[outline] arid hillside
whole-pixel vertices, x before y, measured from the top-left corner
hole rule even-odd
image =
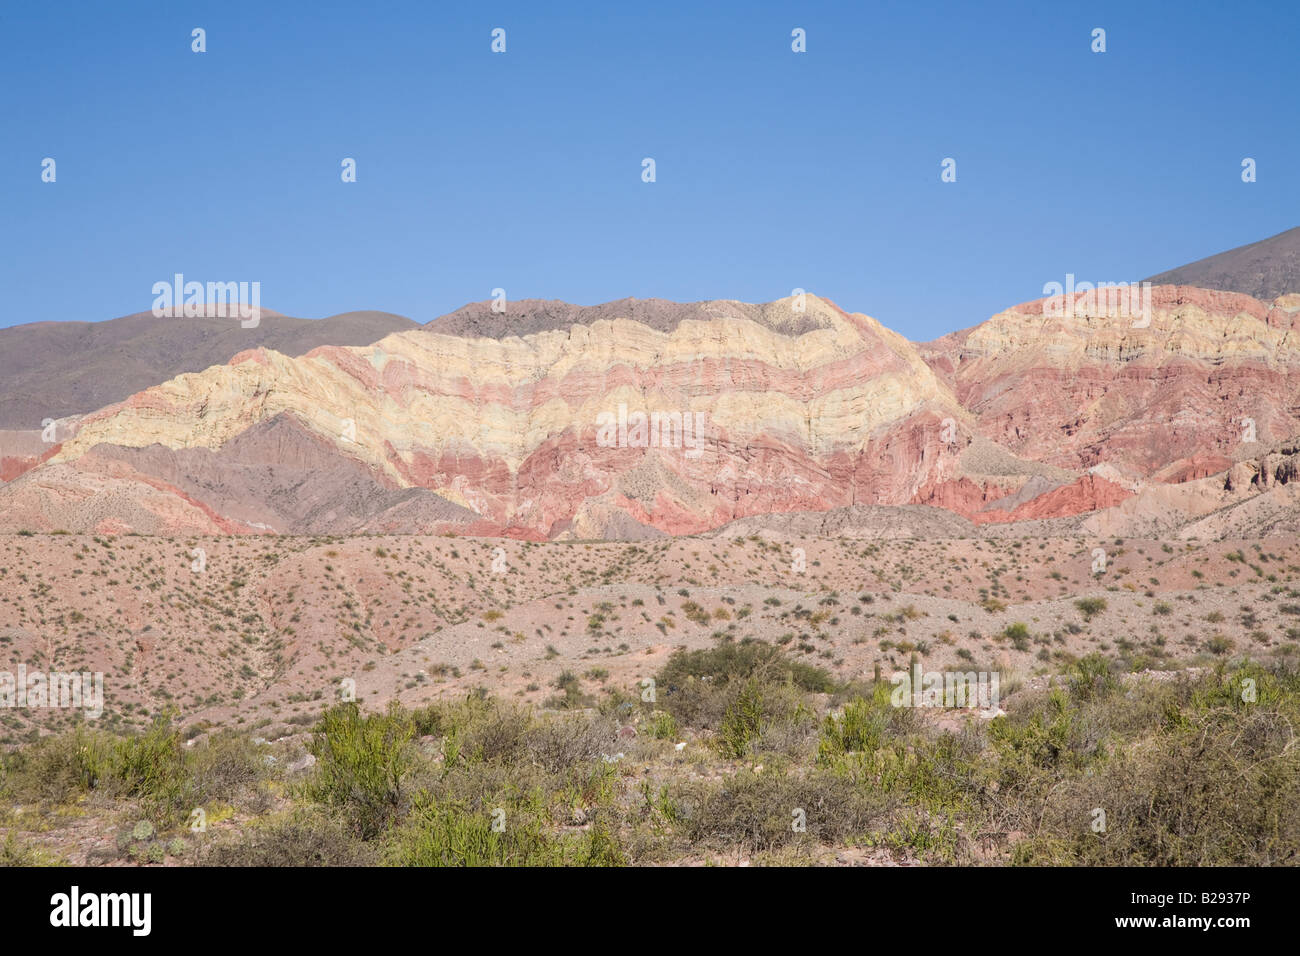
[[[173,705],[187,726],[274,727],[278,733],[314,717],[349,678],[367,707],[461,696],[479,687],[540,706],[562,671],[600,671],[600,679],[583,678],[586,692],[631,691],[677,648],[708,648],[722,641],[765,640],[848,681],[905,667],[913,651],[935,668],[974,666],[1030,677],[1097,650],[1138,669],[1175,669],[1235,654],[1285,658],[1300,650],[1300,568],[1293,535],[1253,540],[1204,541],[1071,537],[854,538],[767,531],[635,543],[543,543],[421,536],[152,538],[139,536],[9,535],[0,538],[0,655],[2,668],[105,673],[105,726],[138,725],[161,708]],[[10,744],[74,719],[66,710],[0,712]],[[1083,598],[1100,602],[1092,611],[1079,609]]]
[[[486,303],[362,346],[324,345],[297,356],[259,345],[199,371],[168,378],[121,401],[31,429],[0,433],[0,529],[111,534],[464,534],[539,540],[639,540],[705,532],[754,517],[880,506],[932,505],[979,525],[1071,518],[1158,499],[1162,533],[1269,487],[1240,481],[1244,462],[1287,485],[1291,472],[1262,460],[1290,453],[1300,426],[1300,355],[1293,343],[1300,296],[1264,302],[1236,293],[1160,285],[1132,316],[1085,292],[1027,303],[939,341],[916,346],[873,320],[811,295],[761,305],[624,300],[593,308],[527,300],[497,314]],[[1205,479],[1205,493],[1182,487]]]

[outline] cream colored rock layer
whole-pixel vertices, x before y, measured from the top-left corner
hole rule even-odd
[[[386,444],[409,462],[409,452],[474,454],[505,461],[513,472],[541,443],[570,429],[593,430],[598,416],[625,403],[630,410],[708,412],[710,426],[740,440],[763,431],[801,445],[814,456],[864,447],[872,431],[930,405],[963,421],[967,416],[907,341],[864,315],[849,316],[809,295],[806,314],[794,316],[788,300],[770,304],[759,313],[766,324],[733,314],[729,303],[715,303],[718,319],[684,322],[667,334],[621,318],[523,337],[473,339],[417,330],[390,335],[371,347],[322,349],[296,359],[262,348],[235,363],[180,376],[85,418],[77,435],[65,443],[55,460],[74,460],[96,444],[216,448],[259,421],[287,411],[400,483],[406,483],[387,457]],[[622,367],[643,372],[708,364],[733,369],[761,367],[797,378],[800,397],[741,380],[718,391],[686,385],[644,389],[614,381]],[[880,374],[851,376],[834,388],[820,381],[828,367],[864,353]],[[792,319],[821,326],[796,337],[782,334],[778,325]],[[517,397],[530,390],[549,396],[534,403]],[[564,382],[587,383],[582,394]],[[377,378],[381,387],[367,386],[366,377]]]
[[[1010,356],[1027,359],[1031,351],[1037,362],[1045,357],[1064,367],[1088,362],[1138,359],[1159,364],[1175,358],[1190,358],[1216,363],[1229,360],[1248,361],[1267,365],[1300,364],[1300,343],[1289,328],[1274,326],[1246,309],[1253,301],[1244,296],[1223,296],[1241,301],[1241,307],[1228,313],[1216,312],[1193,300],[1163,307],[1158,302],[1151,312],[1149,328],[1134,328],[1138,315],[1105,314],[1099,310],[1055,318],[1019,307],[999,313],[969,333],[962,351],[988,358]],[[1273,307],[1290,313],[1300,309],[1300,295],[1278,298]]]

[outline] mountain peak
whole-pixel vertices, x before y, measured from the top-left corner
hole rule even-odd
[[[1153,276],[1146,280],[1154,284],[1184,285],[1244,293],[1267,303],[1287,293],[1300,293],[1300,227],[1296,227],[1271,237],[1219,253]]]

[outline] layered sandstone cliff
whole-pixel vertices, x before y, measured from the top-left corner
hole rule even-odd
[[[174,377],[63,424],[56,444],[14,434],[5,441],[0,530],[30,528],[158,533],[441,531],[526,537],[633,538],[704,531],[756,515],[921,504],[955,513],[976,526],[1107,512],[1158,486],[1208,480],[1281,437],[1300,433],[1300,348],[1295,337],[1300,295],[1263,303],[1247,296],[1185,287],[1156,287],[1146,314],[1119,312],[1083,295],[1018,305],[969,330],[918,347],[863,315],[813,296],[757,305],[722,300],[688,305],[633,299],[588,308],[556,303],[516,303],[500,314],[485,304],[363,346],[324,345],[297,357],[267,348],[245,349],[225,363]]]

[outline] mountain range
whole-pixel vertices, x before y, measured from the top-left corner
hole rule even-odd
[[[265,312],[257,329],[234,320],[134,315],[99,323],[43,323],[0,330],[0,530],[165,534],[459,533],[533,539],[634,539],[787,523],[806,513],[836,514],[839,533],[899,533],[921,509],[976,535],[1021,522],[1053,522],[1060,533],[1122,533],[1137,527],[1193,537],[1295,529],[1293,490],[1300,434],[1299,229],[1156,276],[1140,315],[1083,290],[1028,302],[932,342],[912,343],[872,318],[811,294],[762,304],[625,299],[591,307],[539,300],[472,304],[424,325],[385,312],[354,312],[314,321]]]

